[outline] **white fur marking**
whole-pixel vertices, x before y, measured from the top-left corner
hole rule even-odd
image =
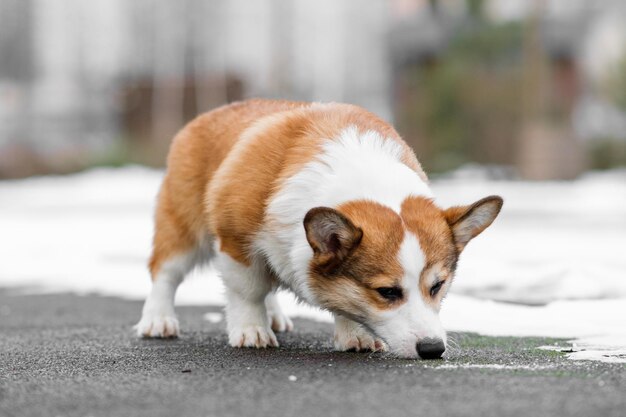
[[[403,279],[403,289],[407,301],[398,308],[381,314],[379,320],[371,326],[387,343],[391,352],[404,357],[417,357],[416,346],[417,342],[426,338],[432,338],[445,340],[445,334],[439,320],[437,312],[424,301],[419,286],[419,280],[421,272],[425,265],[425,257],[417,238],[411,232],[406,232],[405,237],[400,249],[399,258],[405,272]]]

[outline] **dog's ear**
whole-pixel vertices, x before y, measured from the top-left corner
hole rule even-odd
[[[303,221],[307,239],[314,252],[314,261],[321,272],[325,273],[329,273],[339,265],[358,245],[362,239],[363,233],[361,229],[353,224],[348,218],[338,211],[328,207],[316,207],[308,211]]]
[[[503,204],[503,199],[498,196],[488,196],[470,205],[452,207],[442,211],[453,233],[457,250],[462,251],[468,242],[479,234],[489,226],[498,215]]]

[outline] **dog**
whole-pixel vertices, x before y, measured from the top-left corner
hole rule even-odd
[[[402,358],[440,358],[446,349],[446,334],[438,318],[441,302],[450,288],[459,257],[468,242],[488,227],[499,213],[504,201],[498,196],[489,196],[471,204],[442,209],[434,203],[427,178],[411,148],[389,124],[359,106],[336,103],[312,103],[255,99],[226,105],[195,118],[175,136],[167,159],[167,170],[158,196],[152,256],[149,265],[153,283],[136,330],[139,337],[166,338],[179,336],[179,324],[174,311],[175,292],[187,273],[195,266],[211,261],[222,276],[227,303],[225,309],[229,345],[236,347],[278,347],[275,332],[292,331],[293,323],[281,310],[275,295],[278,288],[288,288],[302,301],[332,312],[335,321],[334,346],[339,351],[385,351]]]

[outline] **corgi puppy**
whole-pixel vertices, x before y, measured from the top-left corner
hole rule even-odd
[[[229,344],[234,347],[278,347],[275,332],[290,331],[293,323],[281,310],[274,293],[280,288],[290,289],[300,300],[333,313],[335,320],[334,344],[337,350],[386,351],[403,358],[440,358],[446,347],[446,334],[438,318],[441,302],[451,285],[459,256],[469,241],[488,227],[498,215],[504,200],[497,196],[487,197],[468,205],[442,209],[435,205],[426,176],[410,147],[389,124],[358,106],[334,103],[326,104],[263,100],[251,100],[227,105],[197,117],[179,132],[171,145],[166,172],[158,198],[153,250],[149,265],[153,283],[136,330],[140,337],[166,338],[179,336],[179,326],[174,309],[175,292],[185,276],[194,266],[212,261],[221,275],[226,289],[226,318]]]

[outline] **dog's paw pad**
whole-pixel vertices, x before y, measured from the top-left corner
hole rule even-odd
[[[279,346],[278,342],[274,333],[271,329],[260,326],[252,326],[240,327],[233,329],[229,332],[229,342],[232,347],[253,347],[258,348],[275,347]]]
[[[140,321],[140,322],[135,325],[135,329],[139,337],[150,338],[175,338],[179,336],[180,332],[179,327],[179,323],[176,317],[171,315],[144,315]]]
[[[287,332],[293,330],[293,323],[289,317],[282,312],[276,313],[272,312],[268,312],[268,317],[271,324],[272,330],[276,332]]]

